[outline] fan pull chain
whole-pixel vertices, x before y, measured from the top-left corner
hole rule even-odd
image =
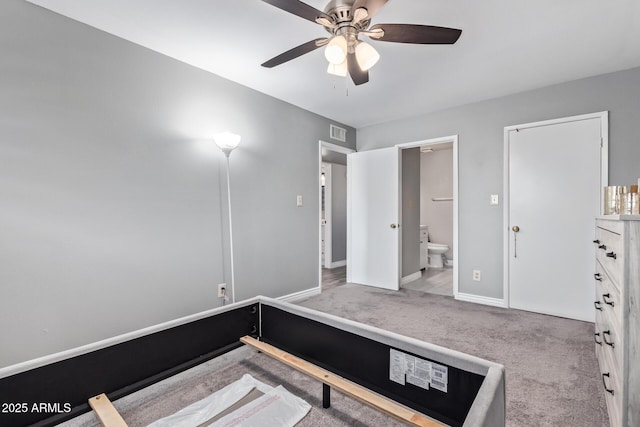
[[[346,76],[344,79],[345,85],[345,96],[348,97],[349,95],[349,80]],[[341,78],[339,77],[333,77],[331,80],[333,87],[334,90],[338,89],[337,88],[337,81]]]

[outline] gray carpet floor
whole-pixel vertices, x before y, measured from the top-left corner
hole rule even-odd
[[[608,420],[593,344],[593,324],[515,310],[508,310],[457,301],[452,298],[406,289],[396,292],[349,284],[335,284],[320,295],[301,301],[301,305],[461,351],[506,365],[507,425],[511,427],[530,426],[608,426]],[[398,426],[403,424],[337,392],[332,391],[332,407],[326,411],[321,406],[322,384],[292,370],[264,355],[247,348],[242,348],[115,402],[116,406],[131,427],[143,426],[158,418],[168,415],[238,379],[246,372],[273,387],[280,384],[312,405],[312,409],[299,425],[303,427],[336,426]],[[94,415],[90,413],[64,424],[75,427],[99,425]]]
[[[396,292],[345,283],[335,287],[316,297],[303,301],[301,305],[402,334],[503,364],[506,370],[507,426],[608,426],[609,422],[593,342],[593,324],[517,310],[499,308],[457,301],[453,298],[406,289]]]

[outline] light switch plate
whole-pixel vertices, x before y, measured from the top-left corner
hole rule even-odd
[[[493,205],[498,205],[499,203],[499,195],[497,194],[492,194],[490,197],[490,204]]]
[[[303,205],[303,200],[302,195],[297,195],[296,204],[297,202],[297,207],[302,207]]]

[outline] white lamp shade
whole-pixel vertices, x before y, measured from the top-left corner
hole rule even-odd
[[[216,144],[223,152],[229,152],[236,148],[239,144],[242,136],[228,132],[223,132],[214,135],[213,137]]]
[[[356,47],[355,53],[357,62],[362,70],[366,71],[373,67],[378,61],[380,57],[379,53],[369,44],[365,42],[360,42]]]
[[[325,49],[325,56],[328,61],[332,64],[341,64],[345,59],[347,55],[347,42],[344,36],[340,35],[332,38],[328,44]]]
[[[330,74],[343,77],[346,77],[348,71],[347,62],[345,59],[343,62],[339,64],[335,64],[329,63],[327,71]]]

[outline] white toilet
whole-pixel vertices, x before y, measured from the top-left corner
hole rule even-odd
[[[444,266],[443,259],[445,254],[449,249],[448,245],[444,244],[440,244],[431,242],[429,242],[427,247],[428,251],[429,268],[443,268]]]

